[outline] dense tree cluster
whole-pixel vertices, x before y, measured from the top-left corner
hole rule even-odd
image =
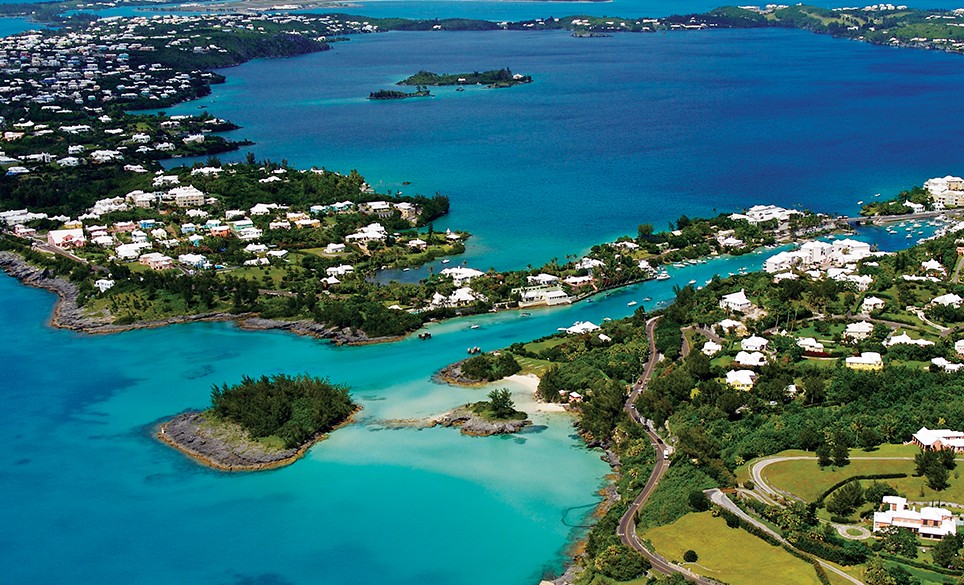
[[[289,448],[299,446],[317,433],[330,430],[347,419],[356,408],[350,397],[348,387],[332,384],[327,380],[301,375],[292,377],[284,374],[253,378],[245,376],[238,385],[213,386],[211,395],[212,411],[216,416],[235,422],[256,438],[278,436]]]
[[[495,381],[520,372],[522,368],[510,352],[502,352],[498,354],[485,353],[466,359],[461,365],[461,371],[466,377],[480,381]]]

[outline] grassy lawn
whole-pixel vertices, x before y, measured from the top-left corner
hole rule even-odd
[[[538,342],[531,342],[524,345],[525,349],[532,352],[537,353],[542,351],[562,344],[566,342],[566,339],[562,337],[554,337]]]
[[[230,270],[230,274],[235,277],[254,281],[261,287],[266,288],[264,279],[265,275],[269,276],[273,284],[272,288],[279,288],[281,279],[287,274],[287,268],[283,267],[267,265],[268,266],[241,267]]]
[[[721,517],[713,517],[710,512],[688,514],[674,523],[647,531],[642,537],[651,541],[658,552],[669,559],[680,563],[697,573],[734,585],[755,585],[760,583],[761,575],[779,575],[779,581],[782,585],[809,584],[819,583],[815,572],[811,566],[778,547],[774,547],[742,530],[729,528]],[[691,548],[700,556],[696,563],[681,563],[683,553]]]
[[[844,467],[829,466],[821,470],[813,460],[787,461],[775,463],[764,468],[764,476],[774,487],[790,492],[809,501],[813,501],[825,490],[838,481],[858,475],[893,473],[906,473],[910,477],[881,480],[892,485],[910,500],[921,501],[943,501],[964,503],[964,481],[957,477],[964,468],[953,471],[950,478],[950,487],[942,492],[936,492],[926,487],[926,479],[913,476],[915,466],[913,461],[877,460],[852,459],[851,463]],[[851,457],[913,457],[917,452],[917,448],[911,445],[884,445],[878,451],[868,452],[860,450],[851,450]],[[780,453],[790,456],[806,454],[798,451]],[[745,477],[746,470],[738,470],[738,478]],[[964,465],[964,461],[959,460],[959,465]]]
[[[517,361],[522,368],[520,374],[534,374],[541,377],[542,374],[550,367],[552,363],[546,360],[541,360],[528,357],[515,356]]]

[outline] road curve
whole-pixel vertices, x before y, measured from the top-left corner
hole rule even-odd
[[[810,460],[816,461],[818,457],[812,456],[775,456],[773,457],[766,457],[753,463],[750,468],[750,474],[755,486],[758,486],[760,490],[770,497],[777,496],[784,498],[803,501],[801,498],[789,492],[776,488],[771,485],[764,479],[763,472],[766,467],[772,464],[785,461]],[[913,457],[851,457],[850,461],[871,460],[912,461]]]
[[[660,555],[650,551],[641,543],[636,532],[635,518],[637,513],[646,502],[669,467],[669,459],[664,455],[668,447],[636,410],[634,403],[638,396],[646,387],[660,358],[656,349],[654,329],[660,317],[656,316],[646,322],[646,331],[649,341],[649,358],[640,377],[628,396],[624,409],[633,421],[643,426],[656,453],[656,462],[652,472],[643,489],[630,505],[619,521],[617,533],[624,545],[641,553],[651,562],[654,569],[664,574],[679,573],[689,580],[704,585],[712,585],[712,581],[705,579],[686,569],[672,563]]]

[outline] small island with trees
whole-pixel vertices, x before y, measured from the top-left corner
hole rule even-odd
[[[488,88],[504,88],[533,82],[531,76],[514,73],[507,67],[503,69],[480,72],[453,74],[439,74],[423,70],[399,82],[398,85],[403,85],[423,87],[427,86],[482,85]]]
[[[225,385],[212,387],[211,408],[202,412],[191,411],[180,414],[159,427],[157,438],[208,466],[225,471],[250,471],[277,468],[294,462],[327,433],[344,424],[361,408],[351,400],[347,386],[333,385],[328,380],[301,375],[292,377],[284,374],[254,378],[244,376],[239,384],[232,386]]]
[[[515,433],[532,424],[528,417],[527,413],[515,409],[515,404],[511,397],[511,392],[506,388],[491,390],[487,395],[489,400],[472,403],[461,406],[435,420],[430,426],[437,424],[448,427],[456,426],[461,427],[461,433],[466,435],[481,436]]]
[[[394,100],[410,98],[426,97],[430,97],[433,95],[424,87],[420,86],[413,92],[405,92],[394,90],[378,90],[370,93],[368,100]]]

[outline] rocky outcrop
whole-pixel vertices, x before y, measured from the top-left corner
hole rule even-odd
[[[301,456],[313,440],[302,449],[269,450],[260,443],[249,438],[246,432],[235,425],[223,424],[214,425],[200,412],[185,412],[160,425],[157,436],[160,440],[189,455],[204,464],[221,470],[232,471],[269,469],[289,464]]]
[[[476,436],[485,436],[516,433],[533,424],[530,419],[518,420],[488,420],[477,415],[464,405],[442,415],[418,419],[394,419],[378,421],[374,424],[386,429],[416,428],[414,429],[431,428],[436,426],[451,427],[459,427],[462,434]]]
[[[530,419],[518,420],[488,420],[481,417],[464,407],[460,407],[439,417],[435,420],[436,424],[447,427],[459,426],[462,434],[476,436],[487,436],[499,434],[509,434],[519,432],[525,427],[533,424]]]
[[[433,380],[443,383],[455,386],[468,387],[476,387],[483,386],[489,383],[488,381],[475,379],[468,376],[462,371],[461,366],[467,360],[461,360],[443,368],[433,376]]]
[[[273,469],[291,464],[303,456],[312,445],[326,437],[327,433],[318,432],[297,448],[283,449],[272,449],[253,439],[237,424],[226,421],[214,421],[204,412],[190,411],[178,415],[169,421],[160,425],[156,435],[159,440],[190,456],[206,466],[225,471],[253,471]],[[346,425],[354,420],[353,414],[338,427]],[[357,406],[355,414],[362,409]]]

